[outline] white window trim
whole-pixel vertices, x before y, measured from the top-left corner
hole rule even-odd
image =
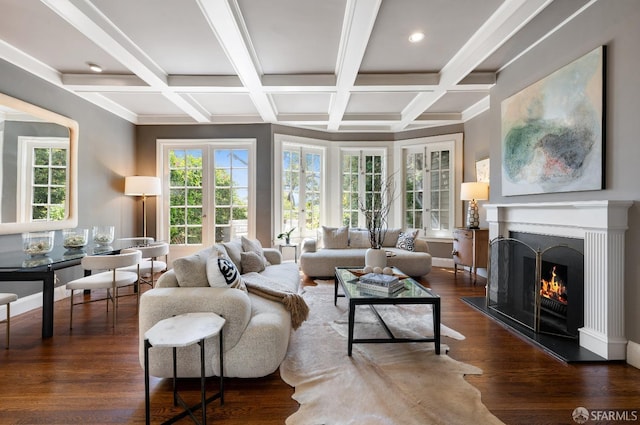
[[[248,214],[249,226],[248,233],[250,238],[256,238],[256,185],[257,163],[256,153],[257,151],[257,140],[253,138],[226,138],[222,139],[156,139],[156,175],[161,177],[163,191],[168,187],[169,179],[169,170],[164,165],[166,158],[166,152],[170,149],[222,147],[235,148],[245,148],[249,150],[249,192],[248,196],[249,200]],[[169,236],[165,221],[169,218],[165,215],[168,210],[170,201],[169,196],[162,196],[159,204],[161,207],[156,209],[156,222],[159,223],[158,230],[158,240],[169,240]],[[203,162],[203,166],[208,163],[208,158]],[[203,211],[203,214],[209,214],[209,211]],[[208,195],[203,201],[206,199],[208,205]]]
[[[272,203],[273,219],[272,228],[274,232],[272,243],[276,243],[275,236],[284,231],[281,200],[283,196],[282,191],[282,158],[284,147],[300,148],[305,149],[318,150],[322,153],[321,180],[321,189],[320,210],[321,222],[324,222],[328,211],[327,200],[331,199],[328,194],[327,185],[327,169],[329,142],[325,140],[279,134],[274,134],[274,153],[272,185],[273,191]]]
[[[66,149],[67,156],[66,175],[66,186],[69,187],[69,178],[70,144],[68,138],[56,137],[19,136],[17,145],[18,173],[16,181],[16,216],[18,222],[31,222],[31,202],[33,194],[33,158],[32,156],[34,148],[57,148]],[[65,212],[68,217],[69,214],[69,193],[65,198]]]
[[[343,158],[345,153],[350,154],[358,154],[360,157],[359,171],[362,172],[363,164],[363,157],[368,155],[379,156],[383,157],[383,175],[385,179],[389,178],[391,174],[390,168],[391,164],[389,160],[388,149],[386,146],[382,147],[375,147],[369,145],[365,146],[355,147],[345,146],[340,148],[340,194],[342,191],[342,177],[344,172],[343,167]],[[343,205],[339,196],[340,224],[342,227],[343,211]],[[397,176],[394,175],[396,190],[395,196],[398,196],[398,188],[400,185]],[[359,186],[360,194],[364,193],[364,180],[359,180]],[[362,223],[366,221],[363,213],[359,211],[359,217],[358,221]],[[390,213],[388,219],[391,223],[393,217]]]
[[[432,149],[446,148],[451,147],[453,155],[453,163],[452,184],[454,188],[453,201],[452,205],[453,225],[451,231],[439,233],[438,235],[427,237],[427,240],[439,242],[451,240],[453,228],[462,226],[463,220],[463,210],[460,198],[460,186],[463,180],[463,133],[454,133],[454,134],[425,137],[396,141],[394,145],[395,155],[394,165],[393,170],[401,170],[403,158],[403,149],[410,147],[427,146]],[[395,216],[398,217],[400,222],[395,225],[402,226],[404,203],[404,192],[401,192],[402,199],[394,205]]]

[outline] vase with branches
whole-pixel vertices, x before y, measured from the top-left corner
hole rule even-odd
[[[368,257],[375,255],[381,258],[384,254],[384,261],[386,265],[386,253],[381,249],[388,229],[388,217],[392,207],[395,197],[395,186],[393,176],[386,179],[380,179],[374,186],[374,190],[364,198],[360,197],[358,203],[359,209],[365,218],[365,223],[368,233],[370,245],[372,250],[376,250],[383,253],[383,254],[368,254]],[[378,259],[377,263],[383,268],[382,259]]]

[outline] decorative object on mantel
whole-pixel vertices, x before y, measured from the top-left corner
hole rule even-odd
[[[143,230],[143,237],[147,237],[146,210],[146,200],[147,196],[157,196],[161,195],[161,182],[158,177],[150,176],[130,176],[125,178],[125,195],[130,196],[142,196]]]
[[[290,242],[291,234],[295,229],[295,227],[294,227],[289,230],[285,232],[283,232],[277,235],[277,239],[283,239],[284,237],[285,243],[286,245],[290,245]]]
[[[381,178],[374,182],[374,186],[371,193],[363,199],[359,197],[358,206],[360,211],[364,214],[366,227],[368,231],[369,240],[371,247],[366,251],[365,258],[365,266],[385,268],[387,262],[386,255],[386,251],[381,248],[387,232],[388,224],[388,218],[395,196],[395,185],[392,176],[387,179]]]
[[[55,231],[43,231],[41,232],[30,232],[22,234],[23,246],[23,251],[32,257],[43,256],[52,251],[54,245]]]
[[[502,129],[502,192],[503,196],[544,193],[597,190],[604,189],[604,95],[605,46],[601,46],[505,100],[501,103]]]
[[[489,187],[487,183],[479,182],[468,182],[461,184],[460,199],[464,201],[469,201],[469,204],[467,214],[467,229],[479,229],[479,214],[476,200],[487,200],[489,193]]]

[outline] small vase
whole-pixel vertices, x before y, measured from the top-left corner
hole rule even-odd
[[[382,268],[386,267],[387,259],[386,255],[386,251],[382,249],[376,249],[370,248],[366,250],[365,259],[365,266],[378,267]]]

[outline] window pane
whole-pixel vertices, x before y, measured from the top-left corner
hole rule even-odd
[[[45,185],[49,183],[49,169],[47,168],[34,168],[33,171],[33,183],[39,185]]]
[[[48,166],[50,163],[49,159],[49,155],[50,149],[46,148],[34,148],[34,165],[44,166]]]
[[[52,185],[56,185],[65,186],[66,184],[66,168],[53,168],[51,171],[51,183]]]
[[[189,227],[187,230],[187,240],[189,244],[201,244],[202,242],[202,228],[200,227]]]
[[[187,224],[191,225],[196,224],[202,224],[202,209],[200,208],[189,208],[186,210],[187,216],[187,221],[186,219]]]

